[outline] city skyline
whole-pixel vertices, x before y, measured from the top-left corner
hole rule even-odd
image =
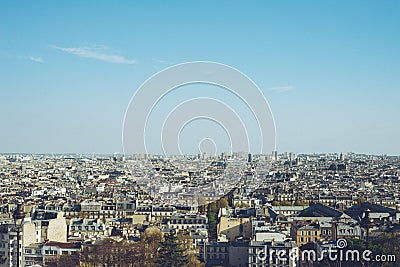
[[[400,108],[397,103],[400,95],[398,74],[400,69],[399,1],[380,3],[354,1],[343,3],[312,1],[306,4],[293,2],[289,3],[255,2],[250,5],[206,2],[206,4],[173,3],[157,5],[124,2],[119,5],[111,5],[105,2],[34,3],[26,2],[0,4],[0,67],[2,73],[0,99],[3,113],[1,117],[0,150],[5,153],[122,153],[121,131],[125,112],[131,98],[139,86],[153,74],[178,63],[201,60],[218,62],[232,66],[246,74],[258,85],[268,101],[275,119],[277,150],[301,153],[345,152],[400,155],[400,126],[396,123]],[[182,98],[191,95],[183,93],[178,96]]]

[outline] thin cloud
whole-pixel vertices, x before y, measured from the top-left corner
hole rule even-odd
[[[40,57],[36,57],[30,56],[29,57],[25,57],[25,59],[30,60],[34,62],[40,63],[44,63],[44,59]]]
[[[279,93],[283,92],[287,92],[295,89],[297,88],[294,86],[282,86],[280,87],[274,87],[269,89],[270,91],[281,92]]]
[[[159,59],[153,59],[155,62],[161,64],[166,65],[170,65],[174,64],[173,62],[165,60]]]
[[[52,48],[71,54],[81,57],[86,58],[90,58],[112,63],[127,64],[136,64],[136,60],[128,59],[120,55],[112,54],[108,52],[109,48],[104,46],[92,46],[74,47],[70,48],[66,47],[51,46]]]
[[[153,62],[156,63],[151,66],[155,69],[165,68],[165,66],[170,66],[175,64],[174,62],[160,59],[153,59]]]

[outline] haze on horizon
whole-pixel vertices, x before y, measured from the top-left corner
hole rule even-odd
[[[0,120],[0,153],[7,153],[122,153],[122,125],[126,109],[136,89],[153,74],[175,64],[199,60],[219,62],[236,68],[251,78],[261,89],[269,103],[275,120],[277,150],[304,153],[332,152],[400,155],[399,101],[400,97],[400,2],[393,0],[382,2],[349,1],[343,2],[313,0],[306,2],[286,2],[258,1],[250,3],[232,3],[227,1],[192,3],[174,1],[165,3],[141,2],[122,2],[117,5],[106,1],[30,2],[0,2],[0,105],[2,109]],[[190,147],[191,138],[183,137],[184,145]],[[194,126],[191,134],[188,128],[187,137],[202,128]],[[183,98],[191,95],[183,92],[174,99]],[[206,90],[201,89],[199,94],[204,95]]]

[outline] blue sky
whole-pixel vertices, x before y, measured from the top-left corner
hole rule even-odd
[[[278,151],[311,152],[355,152],[381,154],[400,154],[400,126],[398,117],[400,113],[400,1],[382,1],[231,1],[120,1],[116,3],[105,1],[1,1],[0,6],[0,152],[48,152],[110,153],[122,151],[121,138],[122,124],[126,108],[135,90],[152,74],[174,64],[195,60],[214,61],[233,66],[248,75],[261,89],[268,100],[276,121],[277,133],[277,147]]]

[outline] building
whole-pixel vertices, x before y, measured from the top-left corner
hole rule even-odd
[[[217,242],[208,242],[206,243],[199,243],[200,253],[200,259],[207,264],[205,265],[207,266],[229,266],[229,254],[228,249],[230,245],[230,243]]]
[[[291,228],[290,233],[293,240],[295,240],[296,244],[299,246],[312,242],[316,242],[320,240],[321,238],[321,229],[319,225],[320,224],[313,223],[310,221],[293,221],[291,224]]]
[[[70,221],[68,234],[70,240],[74,239],[77,240],[81,240],[88,239],[94,237],[107,235],[107,226],[102,220],[98,219],[89,219],[75,218]]]
[[[4,259],[5,261],[4,266],[8,266],[12,267],[17,265],[15,256],[17,252],[17,227],[11,221],[9,222],[3,222],[0,226],[0,258]]]
[[[291,267],[297,266],[298,247],[295,242],[287,240],[288,241],[271,241],[267,242],[259,241],[250,241],[248,248],[248,267],[270,267],[274,266]]]
[[[207,221],[208,223],[208,221],[206,216],[202,215],[188,214],[190,215],[178,214],[174,214],[168,219],[167,220],[167,226],[174,229],[178,230],[186,230],[207,231],[208,227]]]
[[[252,225],[251,221],[249,217],[238,217],[234,218],[230,217],[221,217],[217,226],[217,235],[219,241],[231,241],[231,242],[235,241],[240,237],[245,237],[250,238],[252,234]]]
[[[50,242],[32,244],[24,248],[23,257],[23,266],[42,265],[55,261],[57,257],[64,256],[78,257],[78,253],[80,252],[81,247],[81,243],[71,243],[48,241]]]

